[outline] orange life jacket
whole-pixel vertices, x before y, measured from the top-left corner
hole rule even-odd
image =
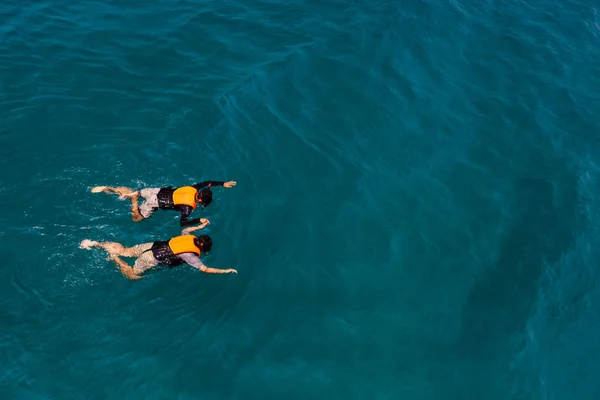
[[[198,199],[198,191],[194,187],[188,186],[184,186],[175,190],[173,194],[173,201],[174,205],[186,205],[190,206],[194,209],[196,208]]]
[[[168,244],[173,254],[177,255],[185,253],[194,253],[199,256],[201,254],[201,250],[197,247],[194,240],[196,236],[190,235],[181,235],[173,238],[169,240]]]

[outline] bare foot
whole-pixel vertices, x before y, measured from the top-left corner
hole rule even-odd
[[[89,240],[90,239],[84,239],[80,244],[79,248],[88,250],[90,249],[96,245],[98,244],[98,242]]]

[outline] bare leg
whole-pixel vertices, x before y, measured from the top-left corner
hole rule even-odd
[[[126,248],[122,244],[115,242],[101,242],[93,241],[86,239],[80,243],[80,248],[87,249],[89,250],[93,247],[98,247],[104,249],[111,256],[135,257],[135,247]]]
[[[129,279],[134,280],[139,279],[142,277],[136,273],[133,268],[118,257],[136,257],[135,247],[127,248],[119,243],[113,242],[97,242],[86,239],[81,242],[80,247],[88,250],[94,247],[102,248],[107,251],[109,255],[108,259],[113,260],[117,265],[122,273]]]
[[[118,257],[119,256],[113,255],[115,256],[111,256],[111,258],[117,265],[124,276],[131,280],[136,280],[141,278],[141,276],[135,273],[134,269]]]
[[[131,198],[132,205],[131,209],[132,215],[132,220],[135,222],[139,222],[143,220],[144,218],[141,214],[139,210],[138,200],[139,194],[139,192],[136,192]]]
[[[99,186],[98,186],[91,189],[91,193],[101,193],[101,192],[109,194],[118,194],[120,199],[130,198],[138,192],[130,188],[124,187]]]

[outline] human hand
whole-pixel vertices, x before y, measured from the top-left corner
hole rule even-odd
[[[223,184],[223,187],[228,188],[230,188],[236,185],[237,183],[234,181],[228,181]]]
[[[227,269],[226,268],[225,273],[236,273],[237,275],[237,271],[234,269]]]
[[[200,218],[200,220],[201,224],[205,225],[209,225],[210,223],[210,221],[208,219],[204,218]]]

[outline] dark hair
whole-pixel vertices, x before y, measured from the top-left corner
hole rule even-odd
[[[209,188],[205,188],[199,192],[199,202],[204,206],[205,206],[209,205],[212,201],[212,193],[210,189]]]
[[[195,239],[196,245],[200,248],[202,252],[206,253],[211,251],[212,245],[212,239],[207,235],[200,235]]]

